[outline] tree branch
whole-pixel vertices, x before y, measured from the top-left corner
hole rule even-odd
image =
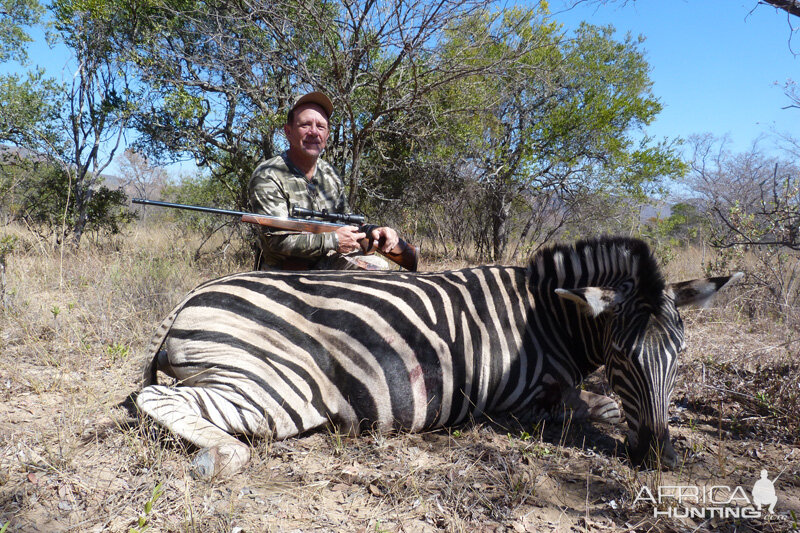
[[[800,1],[796,0],[760,0],[760,4],[767,4],[787,12],[788,13],[795,16],[800,17]]]

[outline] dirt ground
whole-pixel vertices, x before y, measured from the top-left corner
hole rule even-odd
[[[624,427],[584,424],[519,426],[515,421],[483,419],[457,428],[421,434],[371,435],[350,438],[324,431],[282,442],[254,441],[253,459],[243,472],[226,480],[197,481],[188,472],[194,450],[147,422],[123,423],[128,415],[118,406],[138,385],[145,343],[174,300],[211,273],[180,270],[151,256],[113,259],[99,252],[56,269],[20,254],[11,264],[8,299],[0,317],[0,531],[47,532],[72,531],[172,532],[351,531],[358,532],[505,531],[791,531],[800,522],[799,335],[790,325],[766,321],[753,322],[729,309],[736,303],[723,299],[718,309],[685,312],[688,349],[683,358],[671,407],[673,443],[683,460],[673,471],[632,469],[623,449]],[[752,519],[718,515],[748,506],[762,468],[768,471],[778,499],[773,512]],[[695,504],[666,498],[654,505],[659,489],[671,486],[712,494],[712,502]],[[588,388],[604,389],[602,377],[593,375]],[[688,507],[705,508],[704,513],[681,517]]]

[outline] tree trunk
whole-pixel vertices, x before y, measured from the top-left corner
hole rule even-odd
[[[93,195],[93,190],[89,187],[77,186],[75,193],[75,208],[77,217],[73,231],[73,238],[75,246],[79,247],[81,239],[85,229],[86,224],[88,220],[88,210],[89,204]]]
[[[492,260],[500,263],[503,259],[507,245],[508,227],[507,223],[510,211],[510,203],[506,201],[505,196],[501,191],[493,191],[491,201],[492,243]]]
[[[349,186],[348,197],[348,206],[351,211],[355,211],[359,187],[359,173],[361,150],[361,143],[359,139],[354,139],[351,150],[352,150],[352,159],[350,168],[349,177],[347,180]],[[343,161],[343,167],[342,171],[344,172],[345,168],[345,161]]]

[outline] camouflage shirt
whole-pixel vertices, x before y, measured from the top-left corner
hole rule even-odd
[[[249,198],[251,210],[256,213],[284,217],[290,216],[292,207],[299,207],[321,211],[343,213],[347,211],[344,184],[332,166],[319,159],[314,177],[309,181],[301,171],[290,161],[286,152],[282,154],[261,162],[254,171],[249,184]],[[314,263],[325,257],[339,245],[335,233],[306,234],[264,228],[259,237],[264,264],[274,267],[280,267],[287,258],[296,258]]]

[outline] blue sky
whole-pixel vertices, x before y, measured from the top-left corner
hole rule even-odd
[[[791,103],[782,89],[788,79],[800,80],[800,50],[800,18],[791,21],[797,29],[793,35],[787,14],[766,6],[757,6],[757,0],[736,0],[618,1],[600,5],[585,2],[572,9],[564,10],[571,2],[553,0],[550,5],[554,18],[569,28],[574,28],[582,20],[599,25],[612,24],[621,36],[628,32],[647,37],[643,47],[650,65],[654,93],[665,108],[647,132],[656,137],[687,137],[692,134],[707,133],[730,137],[730,148],[737,152],[747,150],[755,139],[774,130],[800,137],[800,109],[781,109]]]

